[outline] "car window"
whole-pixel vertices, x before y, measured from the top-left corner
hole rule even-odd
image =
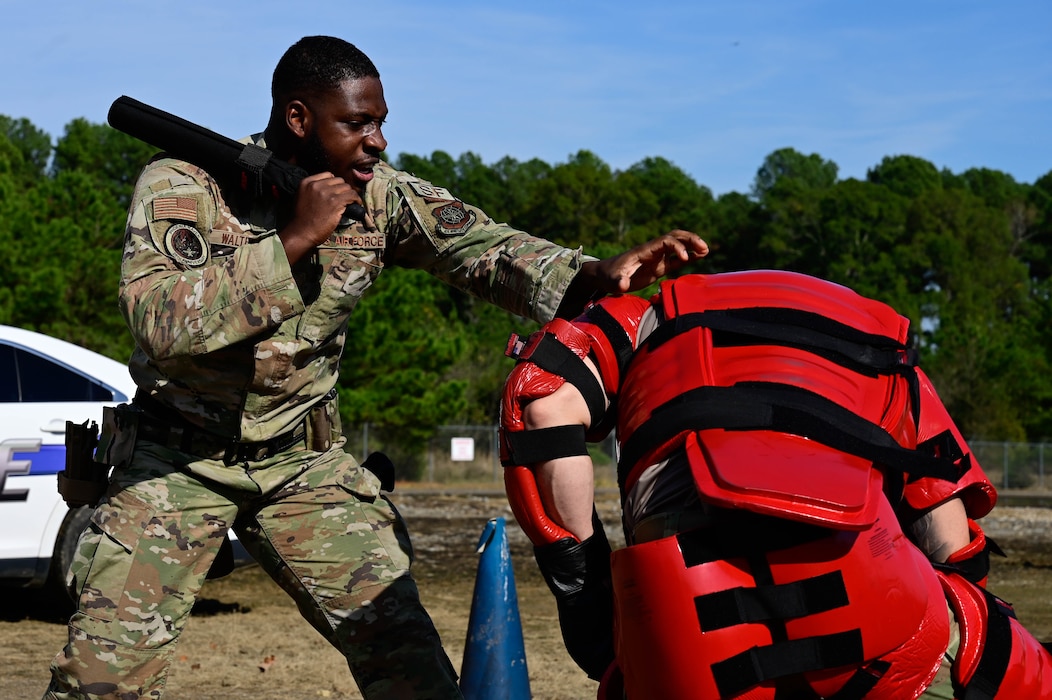
[[[0,344],[0,402],[17,402],[19,399],[18,380],[14,356],[14,348],[6,345]]]
[[[10,345],[0,344],[0,402],[61,402],[110,401],[114,400],[113,392],[98,382],[49,359]]]

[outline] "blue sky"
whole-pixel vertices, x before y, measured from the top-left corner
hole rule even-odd
[[[666,157],[716,194],[748,191],[766,155],[786,146],[836,162],[841,178],[861,178],[886,155],[914,155],[957,173],[975,166],[1001,170],[1028,184],[1052,170],[1052,3],[1047,0],[744,0],[592,1],[407,0],[286,2],[226,0],[145,3],[128,0],[0,0],[0,114],[27,119],[57,138],[76,116],[101,124],[113,99],[125,94],[235,138],[263,129],[269,109],[269,79],[275,62],[289,45],[305,34],[332,34],[354,42],[374,60],[381,74],[391,115],[385,130],[390,153],[474,152],[489,164],[505,156],[562,163],[580,149],[589,149],[617,170],[651,156]]]

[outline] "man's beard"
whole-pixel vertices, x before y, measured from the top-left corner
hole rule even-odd
[[[334,172],[330,159],[323,146],[320,139],[315,132],[311,132],[303,143],[301,151],[297,160],[300,166],[304,168],[309,174],[315,174],[321,172]]]

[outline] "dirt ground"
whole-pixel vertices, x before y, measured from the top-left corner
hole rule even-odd
[[[295,608],[254,565],[207,584],[182,639],[168,686],[166,700],[263,700],[328,698],[334,700],[361,698],[340,656],[300,619]],[[523,628],[531,693],[538,700],[594,699],[596,687],[568,658],[561,643],[554,603],[533,562],[529,544],[514,522],[501,492],[453,494],[402,489],[393,498],[410,525],[417,557],[415,572],[424,602],[433,616],[454,666],[461,667],[478,561],[476,546],[488,519],[505,517]],[[1009,556],[994,562],[989,589],[1014,604],[1020,620],[1040,639],[1052,639],[1052,510],[999,507],[986,526]],[[0,602],[0,646],[5,667],[0,675],[0,699],[39,698],[48,679],[48,662],[64,643],[66,626],[51,604],[23,591],[3,590]],[[608,494],[599,505],[613,544],[618,547],[616,494]]]

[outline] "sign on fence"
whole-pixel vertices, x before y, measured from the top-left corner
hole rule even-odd
[[[475,443],[474,438],[468,437],[452,437],[450,443],[451,461],[464,461],[469,462],[475,460]]]

